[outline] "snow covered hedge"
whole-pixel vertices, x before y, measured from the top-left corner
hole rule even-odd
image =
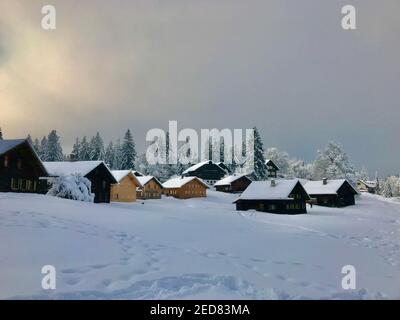
[[[86,178],[79,174],[71,174],[73,175],[62,176],[55,178],[52,182],[52,186],[46,195],[49,195],[67,199],[89,202],[94,202],[94,194],[91,193],[91,182]]]

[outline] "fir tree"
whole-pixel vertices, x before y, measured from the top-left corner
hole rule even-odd
[[[79,151],[79,155],[78,159],[81,161],[86,161],[90,160],[89,148],[89,144],[87,141],[87,140],[86,136],[84,136],[81,141]]]
[[[33,145],[33,141],[31,136],[32,135],[28,134],[27,139],[30,144]]]
[[[264,152],[263,144],[258,130],[255,126],[254,129],[254,144],[253,151],[249,150],[251,147],[248,146],[246,149],[246,156],[251,155],[251,153],[254,160],[254,170],[252,175],[255,180],[262,180],[267,179],[268,175],[267,167],[265,163]]]
[[[38,155],[42,161],[47,161],[46,155],[47,145],[47,137],[45,136],[41,139],[39,151]]]
[[[111,140],[107,147],[105,151],[105,162],[111,169],[115,169],[115,151],[114,146],[112,141]]]
[[[135,144],[133,138],[129,129],[126,131],[123,142],[121,148],[121,157],[122,155],[121,164],[121,169],[124,170],[134,169],[135,167],[135,161],[136,155]]]
[[[114,146],[114,150],[113,169],[117,170],[121,170],[122,168],[122,148],[120,140],[118,138]]]
[[[35,151],[38,155],[40,158],[40,143],[38,138],[35,138],[33,145]]]
[[[90,149],[89,154],[90,160],[102,160],[103,162],[105,155],[104,144],[103,140],[100,135],[98,131],[96,135],[96,136],[93,137],[90,142],[89,151]]]
[[[59,141],[59,137],[57,134],[56,130],[52,130],[49,134],[47,140],[47,145],[46,149],[45,154],[46,161],[63,161],[64,158],[61,146]]]
[[[72,159],[77,161],[80,160],[80,143],[79,138],[76,138],[75,142],[72,149],[71,156],[74,158]]]
[[[1,127],[0,128],[0,140],[3,140],[3,135]]]

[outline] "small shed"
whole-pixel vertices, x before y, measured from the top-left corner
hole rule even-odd
[[[244,174],[236,174],[225,177],[214,184],[216,191],[218,191],[230,193],[238,193],[242,192],[249,186],[252,181],[251,179]]]

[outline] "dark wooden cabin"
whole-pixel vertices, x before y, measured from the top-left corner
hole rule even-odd
[[[236,203],[236,210],[255,210],[265,212],[281,214],[298,214],[307,213],[306,206],[306,201],[310,200],[309,196],[302,185],[298,180],[276,180],[274,179],[270,181],[253,181],[237,200],[233,203]]]
[[[355,205],[355,195],[359,193],[356,190],[348,181],[344,179],[340,179],[334,180],[323,179],[318,181],[310,181],[306,183],[304,187],[310,196],[317,205],[331,207],[343,207],[351,205]]]
[[[68,162],[44,162],[44,164],[51,177],[57,177],[63,175],[80,174],[91,181],[91,192],[95,195],[94,202],[97,203],[110,203],[111,184],[119,183],[118,182],[103,161],[84,161]]]
[[[226,171],[226,174],[232,174],[232,172],[224,162],[220,162],[216,164],[222,168],[222,169]]]
[[[223,178],[226,174],[225,170],[220,167],[219,165],[210,160],[206,160],[190,167],[183,172],[181,176],[195,176],[201,179],[207,183],[207,184],[212,185]]]
[[[0,140],[0,192],[14,192],[37,193],[45,193],[45,181],[40,180],[39,178],[49,176],[43,164],[27,139],[17,139],[15,140]]]
[[[279,168],[271,159],[267,159],[266,158],[265,163],[267,167],[268,174],[268,178],[277,178],[277,173],[279,170]]]
[[[249,186],[252,181],[251,179],[246,176],[247,175],[241,174],[243,175],[234,175],[228,176],[215,183],[214,186],[216,190],[217,191],[231,193],[238,193],[242,192]]]

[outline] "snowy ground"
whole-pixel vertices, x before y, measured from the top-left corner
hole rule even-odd
[[[369,195],[362,195],[355,206],[343,209],[325,208],[314,206],[307,215],[288,216],[254,212],[234,212],[233,196],[210,191],[207,199],[178,200],[169,198],[126,204],[89,204],[38,195],[0,193],[0,298],[113,299],[318,299],[363,299],[400,298],[400,204]],[[57,289],[52,292],[41,290],[41,267],[49,264],[55,266],[57,271]],[[346,291],[341,288],[341,268],[345,265],[354,265],[357,272],[357,290]]]

